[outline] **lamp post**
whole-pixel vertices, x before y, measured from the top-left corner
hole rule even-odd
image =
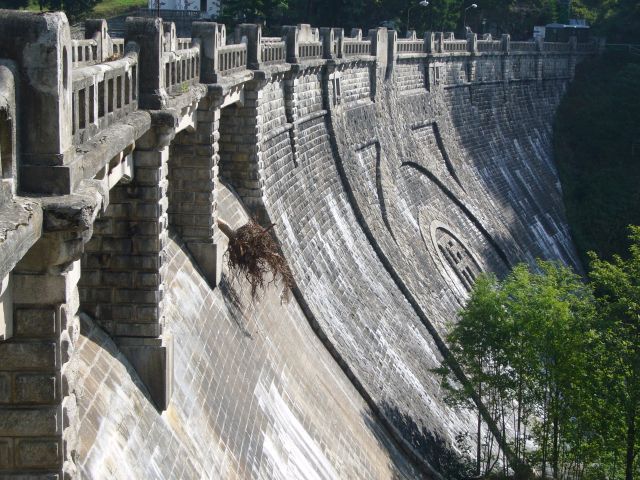
[[[407,12],[407,17],[406,28],[407,34],[409,31],[409,14],[413,5],[410,4],[408,7]],[[429,5],[429,1],[425,0],[421,0],[418,4],[419,6],[426,7]]]
[[[464,9],[463,22],[463,24],[465,32],[465,37],[467,32],[466,15],[468,10],[470,9],[474,9],[478,8],[478,5],[474,3]]]

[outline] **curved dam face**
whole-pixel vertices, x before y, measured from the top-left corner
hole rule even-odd
[[[176,479],[215,478],[323,479],[460,478],[477,424],[475,412],[450,407],[435,371],[448,354],[445,337],[480,272],[506,273],[514,263],[543,257],[580,268],[568,232],[550,146],[554,113],[579,61],[594,50],[591,44],[524,42],[468,36],[464,41],[442,33],[401,39],[384,27],[346,37],[341,29],[315,29],[307,25],[283,28],[283,37],[262,37],[260,25],[237,25],[233,42],[222,24],[193,22],[192,38],[177,38],[174,24],[155,18],[127,18],[124,40],[109,37],[105,20],[87,21],[84,40],[73,40],[63,13],[2,12],[0,18],[0,139],[2,154],[0,197],[0,478]],[[280,286],[271,284],[252,299],[249,281],[226,268],[224,223],[237,230],[253,216],[273,235],[292,272],[296,285],[282,297]],[[483,419],[499,442],[502,434],[488,417]]]
[[[79,469],[84,478],[140,479],[145,478],[306,478],[319,479],[342,478],[419,478],[421,473],[413,468],[376,420],[375,416],[318,339],[296,302],[283,303],[277,287],[271,287],[257,300],[252,300],[248,286],[241,281],[225,275],[221,286],[212,291],[182,245],[170,239],[167,246],[169,282],[167,296],[166,328],[174,338],[174,391],[168,409],[159,415],[135,371],[107,334],[85,316],[78,346]],[[222,186],[219,198],[221,211],[233,227],[242,226],[249,217],[232,193]]]
[[[499,62],[492,58],[476,68],[495,75],[476,84],[457,80],[466,63],[445,62],[441,67],[444,84],[425,89],[427,70],[420,61],[397,62],[390,77],[359,61],[335,64],[330,77],[324,68],[310,67],[289,75],[275,73],[241,102],[220,110],[220,176],[238,191],[239,199],[224,184],[219,188],[219,217],[239,227],[248,217],[240,203],[270,223],[293,272],[298,287],[289,304],[282,304],[273,288],[258,302],[252,302],[242,281],[225,279],[219,288],[210,289],[178,240],[165,247],[168,258],[166,329],[174,337],[174,393],[168,410],[159,415],[117,357],[117,348],[94,326],[80,347],[86,379],[80,388],[82,468],[89,478],[138,476],[171,478],[218,477],[301,478],[381,478],[440,474],[451,478],[463,447],[455,438],[474,431],[475,416],[447,405],[434,370],[442,362],[446,325],[454,320],[479,272],[505,273],[515,262],[551,257],[578,266],[563,214],[560,189],[551,155],[551,129],[554,113],[567,82],[567,78],[497,82]],[[253,141],[259,162],[247,162],[243,146]],[[109,372],[97,388],[91,381]],[[242,136],[253,128],[257,137]],[[259,183],[246,180],[257,174]]]
[[[358,60],[338,62],[329,68],[313,65],[287,73],[273,72],[264,83],[254,82],[242,101],[220,109],[220,176],[231,186],[219,185],[218,216],[237,228],[249,219],[246,208],[272,227],[298,284],[288,304],[271,287],[258,302],[251,301],[244,280],[225,277],[219,287],[211,290],[177,236],[163,251],[167,259],[165,329],[173,338],[174,392],[168,409],[160,415],[147,398],[136,374],[106,335],[87,318],[80,346],[81,376],[79,400],[82,471],[90,478],[168,478],[185,477],[329,478],[454,477],[462,450],[474,447],[456,440],[475,429],[475,415],[448,406],[436,373],[446,348],[443,338],[480,272],[506,273],[512,264],[541,257],[558,259],[579,268],[563,214],[560,189],[551,154],[551,128],[554,112],[569,80],[564,76],[503,82],[500,58],[489,58],[474,64],[476,82],[469,82],[466,59],[438,64],[440,84],[429,79],[429,66],[418,60],[396,61],[392,73]],[[514,58],[524,71],[529,57]]]

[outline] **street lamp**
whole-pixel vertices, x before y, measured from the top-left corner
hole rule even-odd
[[[465,32],[465,36],[467,32],[466,17],[467,11],[470,9],[474,9],[478,8],[478,5],[474,3],[464,9],[463,23]]]
[[[406,28],[407,34],[409,31],[409,15],[410,11],[413,6],[414,5],[409,5],[408,8],[407,13],[407,17]],[[425,0],[421,0],[418,4],[419,6],[426,7],[429,5],[429,1]]]

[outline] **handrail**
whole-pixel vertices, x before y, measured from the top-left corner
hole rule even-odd
[[[182,93],[191,85],[199,82],[200,72],[200,49],[198,44],[191,48],[163,54],[163,65],[165,76],[165,89],[169,94]]]
[[[286,42],[279,40],[281,41],[270,41],[261,44],[261,53],[262,63],[266,65],[276,64],[280,63],[284,63],[286,59]]]
[[[181,38],[179,36],[176,40],[177,48],[179,50],[183,50],[188,49],[192,47],[192,39],[189,37],[185,37]]]
[[[510,41],[510,47],[511,51],[530,52],[534,52],[538,50],[538,45],[536,42],[520,41]]]
[[[498,52],[502,50],[502,42],[499,40],[477,40],[477,52]]]
[[[422,40],[402,39],[397,41],[397,54],[410,53],[424,53],[424,41]]]
[[[371,40],[355,40],[347,38],[343,38],[343,56],[345,57],[356,56],[371,55]]]
[[[544,42],[543,46],[543,50],[549,52],[566,52],[570,50],[570,45],[569,43],[559,42]]]
[[[219,48],[218,53],[218,64],[217,73],[224,75],[245,69],[247,66],[247,45],[243,43],[238,44],[226,45]]]
[[[99,62],[98,55],[98,45],[96,40],[92,39],[87,39],[85,40],[72,40],[72,65],[74,69],[85,66],[94,64]]]
[[[463,52],[467,51],[467,40],[445,40],[443,43],[444,51],[451,52]]]
[[[322,59],[323,55],[323,46],[321,42],[307,42],[299,44],[299,59]]]
[[[130,52],[121,59],[75,69],[72,73],[72,131],[75,143],[82,143],[121,118],[128,113],[137,109],[137,103],[139,87],[138,82],[138,53]]]

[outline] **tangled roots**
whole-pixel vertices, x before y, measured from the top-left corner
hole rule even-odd
[[[236,230],[232,229],[225,224],[220,225],[221,229],[229,239],[227,254],[229,269],[244,277],[250,283],[252,299],[256,299],[258,288],[262,289],[276,282],[279,276],[282,283],[283,291],[283,296],[287,296],[288,291],[293,287],[293,277],[284,257],[280,254],[278,246],[274,239],[269,232],[273,225],[265,229],[254,220],[250,218],[249,222]]]

